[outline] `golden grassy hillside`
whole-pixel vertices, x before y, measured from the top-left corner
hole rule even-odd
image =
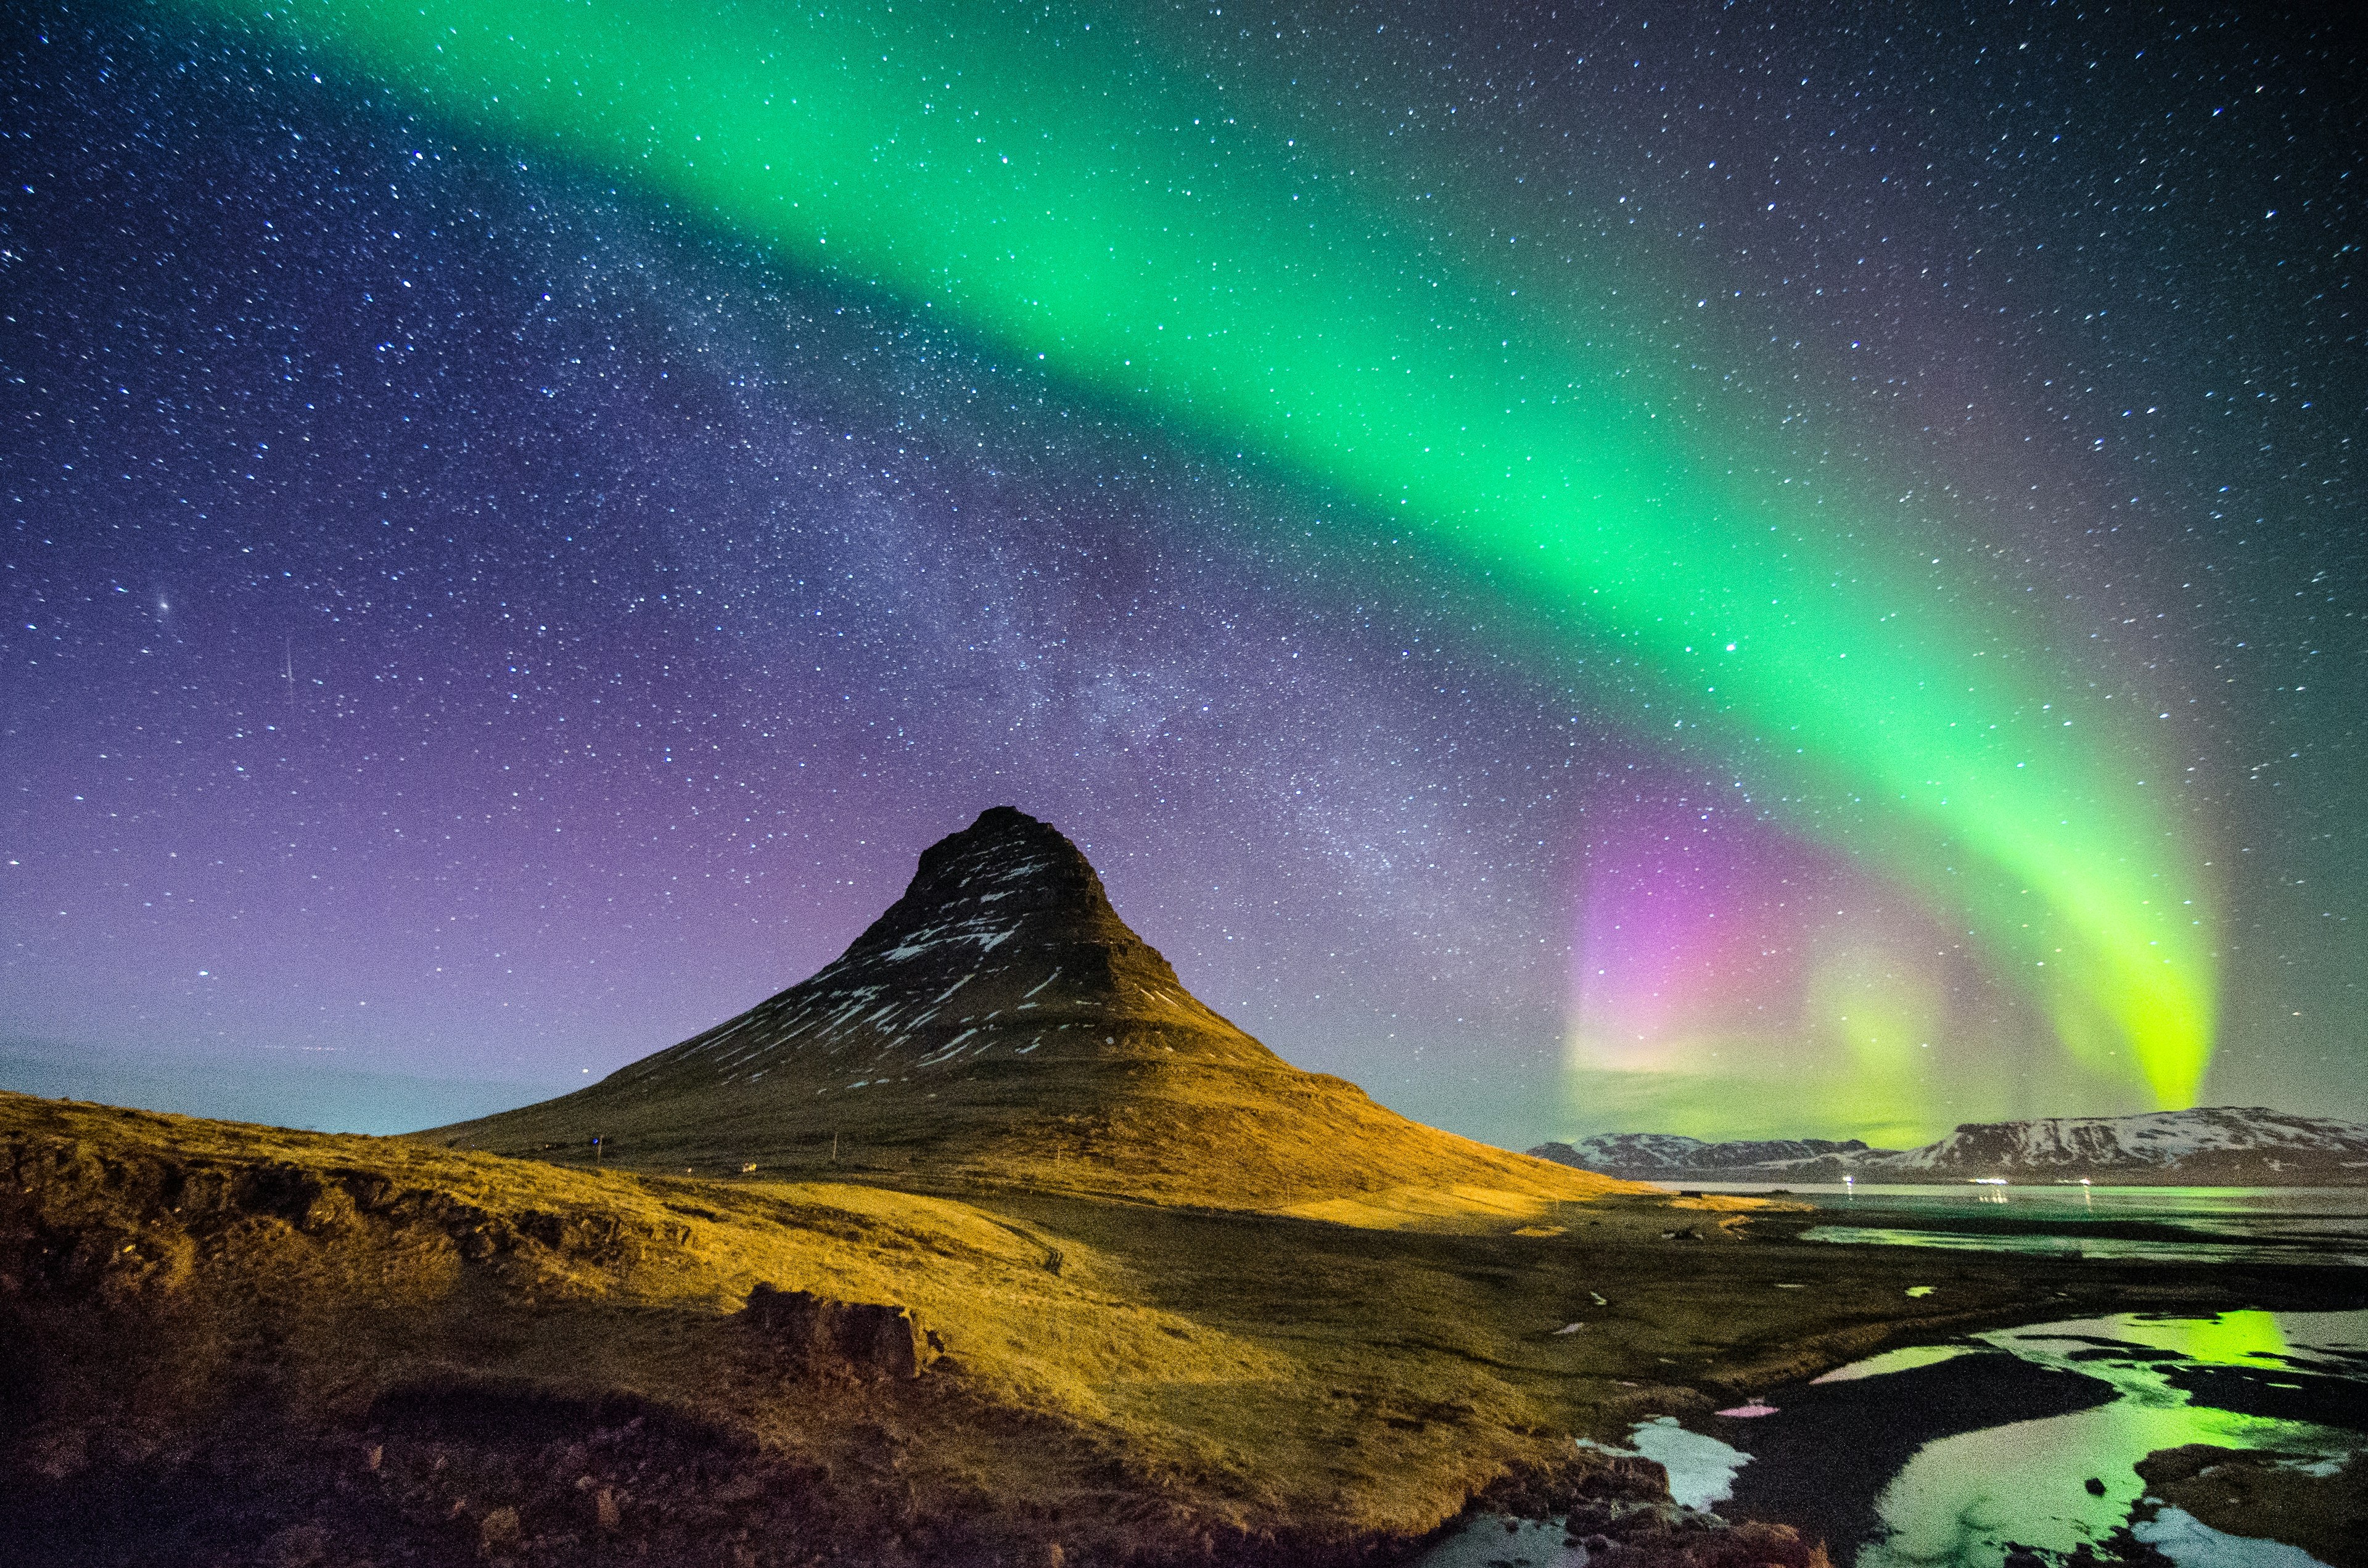
[[[1481,1210],[1528,1210],[1639,1187],[1476,1142],[1407,1120],[1338,1077],[1301,1072],[1270,1058],[1269,1064],[1142,1059],[981,1062],[917,1092],[885,1092],[821,1104],[803,1085],[699,1086],[668,1094],[583,1094],[418,1135],[436,1143],[591,1165],[593,1132],[604,1136],[604,1163],[672,1174],[735,1175],[750,1165],[771,1178],[893,1174],[901,1184],[962,1191],[1003,1187],[1242,1210],[1280,1210],[1348,1199],[1377,1212],[1465,1191]]]
[[[621,1561],[636,1551],[696,1562],[708,1536],[741,1541],[745,1562],[1042,1562],[1053,1544],[1076,1562],[1353,1562],[1398,1551],[1507,1478],[1650,1495],[1649,1471],[1582,1459],[1567,1441],[1583,1407],[1625,1408],[1618,1380],[1668,1351],[1726,1358],[1747,1345],[1731,1324],[1697,1342],[1636,1318],[1586,1338],[1550,1335],[1612,1270],[1571,1267],[1571,1235],[1370,1231],[1288,1217],[1210,1214],[1047,1194],[963,1200],[852,1182],[692,1179],[574,1169],[391,1139],[326,1136],[0,1095],[0,1558],[18,1562],[64,1519],[110,1521],[132,1561],[234,1561],[262,1540],[329,1562],[370,1538],[411,1542],[415,1560]],[[908,1306],[949,1342],[949,1356],[918,1380],[886,1384],[787,1358],[740,1315],[757,1283]],[[1577,1229],[1678,1256],[1703,1251],[1657,1241],[1675,1210],[1614,1196]]]
[[[1729,1203],[1623,1193],[1493,1213],[1483,1199],[1297,1213],[1202,1210],[998,1185],[968,1195],[896,1189],[894,1171],[816,1180],[584,1170],[395,1139],[326,1136],[0,1095],[0,1561],[15,1563],[572,1563],[1314,1564],[1395,1562],[1474,1501],[1565,1512],[1624,1542],[1611,1568],[1806,1566],[1810,1548],[1779,1530],[1680,1528],[1652,1466],[1575,1449],[1572,1434],[1615,1439],[1642,1414],[1696,1414],[1918,1330],[2044,1311],[2203,1299],[2159,1270],[1744,1240],[1770,1219]],[[742,1310],[757,1284],[911,1308],[950,1351],[921,1377],[890,1381],[791,1352]]]

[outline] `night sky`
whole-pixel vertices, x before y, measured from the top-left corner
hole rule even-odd
[[[2038,5],[1221,7],[739,5],[359,5],[12,8],[0,140],[0,758],[10,795],[0,886],[0,1084],[381,1131],[575,1087],[810,974],[901,892],[919,848],[1002,802],[1063,827],[1194,992],[1300,1066],[1345,1074],[1405,1113],[1503,1144],[1616,1130],[1925,1140],[1964,1119],[2231,1103],[2368,1117],[2368,499],[2352,452],[2368,393],[2358,301],[2364,68],[2358,36],[2274,13]]]

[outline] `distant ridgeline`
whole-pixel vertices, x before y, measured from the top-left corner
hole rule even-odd
[[[1942,1140],[1908,1151],[1875,1149],[1860,1141],[1788,1140],[1713,1142],[1670,1134],[1616,1134],[1537,1146],[1530,1153],[1579,1168],[1633,1179],[1710,1179],[1829,1182],[1844,1180],[1909,1182],[1999,1177],[2039,1181],[2089,1179],[2127,1185],[2292,1186],[2368,1186],[2368,1126],[2253,1108],[2214,1108],[2109,1118],[2057,1118],[1962,1125]]]

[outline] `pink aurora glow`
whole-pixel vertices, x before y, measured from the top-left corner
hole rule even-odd
[[[1645,1075],[1776,1070],[1884,1074],[1930,1082],[1950,1040],[1966,1047],[1975,1035],[1996,1043],[1998,994],[1955,932],[1947,931],[1911,894],[1835,849],[1802,839],[1744,805],[1713,800],[1699,784],[1656,788],[1641,779],[1637,800],[1606,820],[1590,842],[1577,900],[1570,1040],[1575,1066]]]
[[[1789,1028],[1803,1011],[1808,934],[1866,887],[1849,865],[1765,822],[1672,792],[1655,804],[1642,801],[1590,843],[1578,905],[1578,937],[1575,958],[1575,1033],[1594,1065],[1634,1072],[1672,1067],[1686,1044],[1709,1038],[1754,1037]]]

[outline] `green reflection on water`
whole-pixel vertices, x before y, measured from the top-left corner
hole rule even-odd
[[[2322,1458],[2360,1447],[2361,1435],[2313,1424],[2253,1416],[2198,1404],[2165,1377],[2166,1353],[2191,1363],[2258,1369],[2285,1364],[2309,1327],[2267,1312],[2234,1312],[2200,1319],[2153,1319],[2132,1314],[1994,1332],[1975,1338],[2033,1364],[2105,1381],[2121,1397],[2096,1409],[1956,1435],[1925,1445],[1881,1494],[1876,1511],[1892,1534],[1860,1550],[1855,1568],[1998,1568],[2009,1540],[2059,1554],[2101,1540],[2125,1522],[2144,1488],[2133,1467],[2151,1451],[2194,1443]],[[2100,1348],[2099,1340],[2128,1347],[2129,1355],[2076,1360]],[[2085,1483],[2093,1476],[2103,1485],[2103,1495],[2092,1495]]]
[[[1958,1251],[2079,1257],[2103,1260],[2237,1264],[2249,1262],[2305,1262],[2351,1267],[2368,1266],[2368,1251],[2308,1250],[2299,1242],[2214,1242],[2142,1239],[2056,1233],[1991,1234],[1907,1228],[1819,1225],[1802,1232],[1802,1240],[1843,1244],[1877,1244]],[[2356,1244],[2359,1238],[2346,1235],[2343,1240]]]

